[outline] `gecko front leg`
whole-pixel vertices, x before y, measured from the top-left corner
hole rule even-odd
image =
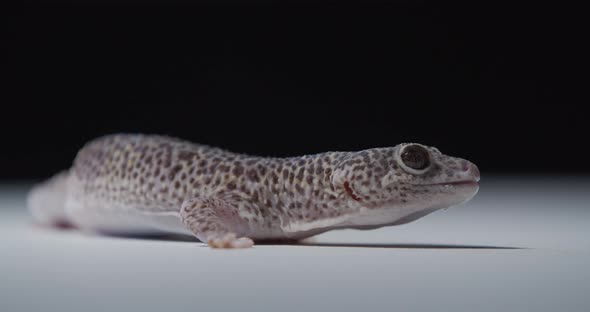
[[[206,199],[194,198],[189,200],[184,201],[181,207],[181,215],[184,225],[200,240],[207,243],[211,248],[245,248],[252,247],[254,243],[251,238],[245,237],[237,238],[238,233],[243,233],[247,227],[247,223],[239,216],[234,205],[232,205],[229,201],[217,198],[208,198]]]

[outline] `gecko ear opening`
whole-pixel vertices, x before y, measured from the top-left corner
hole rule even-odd
[[[344,188],[344,183],[350,180],[350,176],[352,173],[352,163],[354,158],[351,154],[340,161],[335,167],[330,176],[330,180],[335,189],[340,189]]]
[[[351,175],[353,175],[352,169],[354,164],[353,163],[354,160],[353,157],[348,157],[339,163],[335,168],[330,177],[331,182],[334,188],[338,193],[347,195],[350,198],[356,201],[360,201],[361,199],[357,194],[350,182],[351,180]]]
[[[351,198],[357,201],[360,201],[360,199],[354,192],[354,191],[350,185],[348,181],[345,181],[343,185],[346,191]]]

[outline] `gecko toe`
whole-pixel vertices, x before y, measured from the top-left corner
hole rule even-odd
[[[212,248],[222,248],[226,249],[233,248],[248,248],[253,246],[254,242],[250,238],[246,237],[236,238],[236,235],[232,233],[229,233],[221,237],[208,238],[207,243]]]
[[[254,244],[253,240],[247,237],[242,237],[235,240],[231,243],[233,249],[234,248],[249,248],[253,246]]]

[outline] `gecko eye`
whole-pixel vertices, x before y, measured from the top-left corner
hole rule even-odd
[[[403,148],[401,152],[400,157],[404,165],[412,169],[417,170],[424,170],[430,166],[430,159],[428,151],[423,147],[419,145],[413,144],[414,145],[409,145]]]

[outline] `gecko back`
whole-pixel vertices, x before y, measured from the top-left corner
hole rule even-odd
[[[189,167],[196,168],[194,161],[222,151],[218,149],[192,143],[178,139],[160,136],[120,134],[101,137],[91,141],[80,149],[74,160],[72,168],[58,174],[46,181],[35,186],[28,194],[28,206],[35,221],[45,224],[58,225],[72,225],[82,229],[113,233],[136,234],[150,234],[156,232],[158,228],[167,232],[186,233],[177,215],[184,197],[197,188],[189,188]]]

